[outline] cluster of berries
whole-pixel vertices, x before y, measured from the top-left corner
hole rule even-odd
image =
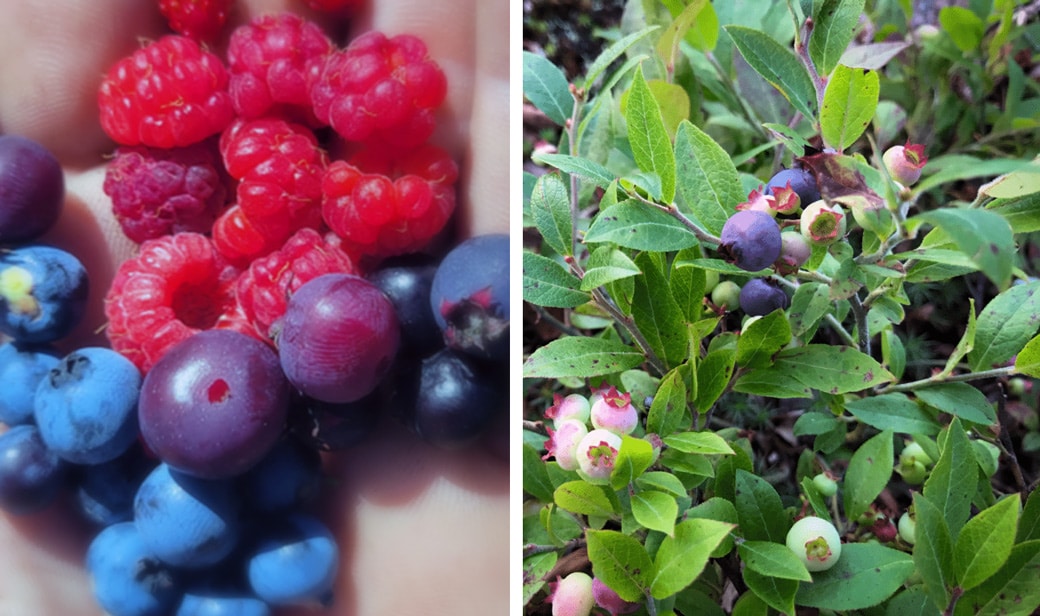
[[[756,272],[772,267],[781,276],[795,273],[811,258],[813,247],[825,247],[842,239],[848,228],[847,215],[840,204],[822,198],[816,175],[807,167],[797,166],[777,172],[763,187],[751,191],[746,201],[737,205],[736,211],[725,223],[720,234],[718,252],[723,259],[745,271]],[[790,305],[790,297],[768,277],[753,277],[741,287],[732,281],[722,281],[719,287],[709,287],[714,305],[722,311],[738,305],[748,316],[761,316]],[[891,178],[901,187],[915,183],[927,161],[922,145],[909,144],[890,148],[883,155],[883,163]],[[852,210],[856,221],[865,228],[876,229],[888,212],[882,208],[871,209],[857,208]]]

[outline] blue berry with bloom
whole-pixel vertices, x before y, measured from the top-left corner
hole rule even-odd
[[[72,254],[60,249],[42,245],[28,245],[0,251],[0,331],[18,341],[32,343],[53,342],[68,335],[83,318],[89,289],[89,279],[83,264]]]

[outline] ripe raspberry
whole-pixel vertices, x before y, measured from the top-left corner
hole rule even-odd
[[[229,90],[236,112],[243,118],[256,118],[264,115],[281,117],[313,126],[321,124],[312,111],[307,81],[308,66],[315,63],[319,65],[333,49],[333,44],[317,25],[291,13],[261,15],[232,33],[227,50],[230,77]]]
[[[213,328],[230,328],[255,336],[255,332],[246,331],[241,318],[236,315],[233,284],[239,272],[220,257],[207,237],[195,233],[180,233],[144,242],[135,257],[121,264],[105,299],[105,312],[108,322],[106,334],[113,348],[128,358],[145,374],[171,346],[200,331]]]
[[[330,232],[324,237],[314,229],[304,228],[294,234],[279,250],[253,262],[247,270],[240,275],[236,283],[237,300],[247,318],[258,332],[273,338],[272,326],[284,315],[290,296],[303,284],[323,274],[334,273],[359,274],[353,262],[342,249],[340,239]]]
[[[240,181],[237,187],[237,211],[234,207],[218,220],[214,229],[214,239],[221,254],[237,263],[251,260],[279,247],[297,230],[304,227],[316,228],[321,224],[320,213],[322,179],[327,163],[325,154],[308,128],[278,119],[267,118],[255,120],[237,120],[221,136],[220,149],[227,170],[232,177]]]
[[[232,4],[232,0],[159,0],[159,10],[166,19],[171,29],[180,34],[199,41],[211,41],[216,39],[220,34],[226,22],[228,14]]]
[[[110,138],[123,145],[143,145],[160,148],[168,148],[190,145],[222,131],[234,118],[234,110],[227,90],[228,74],[219,57],[203,49],[192,39],[177,35],[168,35],[140,49],[115,64],[106,75],[100,87],[98,98],[101,125]]]
[[[426,141],[434,130],[434,111],[444,100],[446,93],[446,78],[440,67],[429,58],[425,44],[417,36],[401,35],[389,38],[377,31],[371,31],[356,38],[344,49],[331,53],[323,64],[312,76],[310,92],[315,114],[320,119],[329,123],[337,133],[348,140],[384,144],[394,148],[414,147]]]
[[[337,161],[329,165],[323,184],[322,216],[330,228],[345,240],[347,252],[363,257],[380,258],[419,251],[444,227],[454,209],[455,201],[454,186],[459,170],[445,150],[427,144],[395,160],[370,150],[358,154],[349,161]]]
[[[185,231],[208,233],[216,217],[226,204],[228,178],[213,139],[183,148],[160,149],[137,146],[125,146],[118,148],[106,171],[103,190],[112,200],[114,213],[127,237],[138,243],[164,235]]]

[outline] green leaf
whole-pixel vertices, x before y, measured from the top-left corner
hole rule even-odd
[[[593,250],[585,266],[585,272],[578,287],[583,291],[590,291],[614,281],[632,277],[641,274],[639,267],[622,251],[609,245],[602,245]]]
[[[1009,173],[999,177],[983,186],[979,192],[993,198],[1011,199],[1025,196],[1040,193],[1040,166],[1033,169],[1026,169]]]
[[[711,455],[715,454],[726,455],[734,455],[734,451],[727,441],[717,434],[709,431],[697,432],[691,431],[673,434],[662,439],[664,444],[673,449],[689,454],[702,454]]]
[[[682,310],[686,320],[690,322],[698,321],[704,312],[703,302],[706,292],[707,279],[705,271],[695,267],[680,267],[679,265],[683,259],[696,258],[700,253],[699,246],[681,251],[674,257],[670,270],[668,283],[672,294]]]
[[[915,392],[918,399],[939,410],[957,416],[964,420],[985,425],[991,425],[996,423],[996,414],[993,406],[982,392],[968,383],[955,382],[940,384],[920,389]]]
[[[697,365],[697,388],[695,406],[699,414],[707,413],[725,391],[728,386],[734,370],[736,354],[735,349],[721,348],[710,351]]]
[[[737,392],[780,399],[801,398],[812,398],[812,389],[794,378],[789,370],[779,370],[774,367],[767,368],[753,369],[739,376],[733,386],[733,390]]]
[[[874,71],[866,71],[839,65],[834,71],[827,84],[820,114],[821,133],[826,144],[840,151],[850,147],[863,133],[869,125],[877,108],[880,86],[878,74]]]
[[[901,379],[906,365],[906,355],[905,348],[901,339],[894,331],[887,329],[881,335],[883,363],[896,378],[896,380]],[[974,316],[971,320],[972,330],[972,338],[974,335]]]
[[[852,46],[845,49],[837,63],[854,68],[876,70],[880,69],[904,50],[911,46],[911,42],[881,42]]]
[[[676,519],[678,515],[678,506],[675,496],[652,490],[638,491],[631,496],[632,513],[637,522],[648,529],[661,532],[669,536],[673,535]]]
[[[986,205],[987,210],[992,211],[1002,216],[1017,234],[1034,232],[1040,229],[1040,193],[1014,199],[996,199]]]
[[[776,356],[773,365],[752,370],[737,380],[734,389],[748,393],[759,393],[749,389],[747,385],[765,380],[775,383],[786,381],[791,383],[789,389],[794,392],[798,389],[796,384],[835,395],[863,390],[893,380],[893,376],[871,357],[853,348],[823,344],[810,344],[805,346],[782,350]]]
[[[939,226],[947,233],[961,251],[972,259],[982,272],[1000,288],[1005,288],[1010,282],[1014,257],[1016,251],[1011,228],[1003,217],[990,211],[981,209],[960,209],[944,208],[930,211],[920,215],[915,218]]]
[[[574,101],[569,89],[569,85],[565,76],[561,70],[545,58],[525,50],[522,57],[524,96],[537,108],[558,125],[563,126],[571,115],[573,110]]]
[[[768,82],[780,91],[791,104],[793,108],[809,118],[815,117],[816,92],[812,80],[804,67],[793,52],[763,32],[742,26],[728,25],[723,27],[729,35],[748,64]]]
[[[736,364],[748,368],[770,365],[772,356],[786,346],[791,340],[791,329],[784,311],[775,311],[753,322],[742,330],[738,339],[737,348]]]
[[[898,593],[886,604],[885,616],[902,616],[912,614],[916,616],[942,616],[940,610],[933,605],[922,584],[913,585]]]
[[[530,209],[534,223],[546,244],[561,255],[571,255],[572,224],[568,191],[558,174],[548,173],[538,178],[532,191]]]
[[[984,23],[975,13],[966,8],[955,6],[945,6],[939,10],[939,21],[943,31],[947,33],[958,48],[965,53],[973,53],[979,50],[984,32]]]
[[[811,477],[807,476],[802,478],[800,485],[816,516],[831,522],[833,521],[829,511],[827,503],[824,496],[818,490]]]
[[[663,202],[670,203],[675,197],[676,163],[672,145],[667,133],[659,106],[644,78],[641,67],[636,73],[629,89],[625,117],[628,128],[628,138],[636,164],[643,171],[656,173],[661,182],[661,194]]]
[[[947,431],[947,436],[941,450],[940,456],[924,484],[923,493],[928,500],[938,507],[948,526],[951,538],[955,539],[969,516],[971,500],[976,488],[976,480],[979,470],[972,446],[959,419],[954,417]]]
[[[728,153],[706,133],[686,120],[679,125],[675,142],[675,157],[678,169],[679,191],[686,205],[709,233],[718,235],[726,221],[735,210],[735,206],[746,199],[746,194],[740,182],[739,175]]]
[[[733,524],[707,519],[687,519],[675,525],[673,536],[665,538],[658,549],[653,566],[646,569],[655,571],[651,585],[652,596],[661,599],[674,595],[688,586],[702,573],[711,554],[733,530]]]
[[[1029,616],[1035,613],[1040,604],[1040,586],[1037,582],[1040,565],[1040,540],[1031,540],[1014,546],[1006,563],[983,584],[966,592],[957,603],[955,616]]]
[[[893,433],[889,430],[885,430],[866,441],[854,452],[849,462],[844,481],[844,505],[846,516],[849,520],[854,520],[867,511],[875,499],[887,485],[892,474],[894,459]]]
[[[1031,540],[1040,539],[1040,490],[1032,490],[1028,496],[1022,513],[1019,526],[1016,536],[1016,543],[1022,543]]]
[[[627,51],[634,44],[659,28],[659,26],[653,25],[627,35],[616,41],[602,51],[588,68],[585,80],[585,88],[595,83],[596,79],[617,59]]]
[[[625,601],[639,601],[645,597],[656,574],[656,568],[645,548],[637,539],[613,530],[589,530],[586,534],[589,560],[592,564],[594,576],[598,578],[617,593]]]
[[[1025,284],[1015,285],[1002,292],[990,301],[978,316],[974,348],[968,355],[969,366],[976,371],[988,369],[1005,362],[1018,353],[1035,333],[1040,322],[1040,282],[1033,281]]]
[[[672,295],[666,278],[651,253],[643,252],[636,256],[635,262],[644,275],[634,278],[635,285],[632,303],[632,315],[635,323],[651,348],[669,369],[687,360],[687,331],[683,313]]]
[[[555,552],[546,552],[548,553],[536,554],[523,560],[523,601],[526,606],[547,583],[545,579],[557,562],[559,555]]]
[[[804,155],[806,147],[810,146],[810,143],[801,135],[791,128],[781,124],[769,122],[762,124],[775,139],[783,143],[794,156],[799,157]]]
[[[853,39],[858,27],[860,18],[864,8],[865,0],[822,0],[813,11],[813,29],[809,39],[808,46],[810,57],[820,75],[827,76],[837,67],[840,59]]]
[[[678,429],[682,421],[686,407],[687,399],[687,391],[681,370],[688,369],[684,366],[680,366],[665,375],[654,397],[647,415],[646,429],[648,433],[655,433],[659,435],[668,435]]]
[[[799,585],[798,581],[774,577],[765,575],[747,566],[742,572],[742,577],[745,583],[752,592],[766,604],[784,614],[795,614],[794,602]]]
[[[786,534],[789,527],[789,519],[785,512],[780,498],[774,487],[764,479],[739,468],[735,475],[735,493],[734,504],[737,510],[739,522],[739,531],[745,540],[757,540],[781,543],[786,541]]]
[[[745,541],[738,546],[738,552],[745,566],[763,575],[791,580],[798,580],[811,582],[812,578],[801,559],[784,544],[760,541]]]
[[[546,466],[539,452],[526,443],[523,447],[523,491],[544,503],[553,502],[554,498],[554,488],[547,471]]]
[[[604,189],[608,188],[616,178],[611,172],[601,165],[586,158],[562,154],[542,153],[535,152],[531,158],[535,162],[549,165],[569,174],[578,176]]]
[[[937,378],[943,378],[953,373],[959,363],[974,347],[976,328],[976,315],[974,298],[969,298],[968,316],[968,320],[965,331],[954,350],[948,358],[945,366]]]
[[[1004,565],[1010,555],[1018,522],[1021,502],[1019,494],[1011,494],[990,507],[982,511],[965,524],[956,541],[954,552],[954,562],[959,586],[966,590],[977,586],[986,580]]]
[[[636,479],[635,483],[638,488],[642,490],[653,489],[670,494],[676,498],[680,498],[688,496],[687,491],[681,481],[673,474],[662,471],[650,471],[643,474]]]
[[[937,186],[959,180],[996,176],[1024,169],[1028,170],[1033,163],[1031,160],[1001,158],[983,159],[966,155],[953,154],[940,156],[930,159],[925,169],[930,174],[915,185],[915,192],[922,193]]]
[[[605,518],[614,515],[616,511],[605,486],[593,485],[581,479],[567,482],[560,486],[554,491],[553,500],[559,507],[572,513]]]
[[[947,523],[940,508],[921,493],[913,493],[913,499],[916,516],[915,535],[915,543],[913,549],[913,560],[916,567],[921,574],[926,591],[938,609],[945,609],[948,604],[950,596],[950,588],[954,585],[953,543]]]
[[[524,301],[540,306],[566,308],[578,306],[591,300],[590,294],[579,290],[580,281],[560,264],[552,259],[526,250],[523,253],[523,293]]]
[[[833,568],[814,574],[812,584],[801,584],[795,601],[799,605],[842,611],[863,609],[877,605],[894,594],[914,571],[914,563],[908,554],[879,544],[863,543],[843,544],[841,556]]]
[[[620,342],[606,339],[581,336],[566,336],[552,341],[534,351],[523,364],[523,378],[536,378],[587,377],[618,373],[640,365],[646,360],[642,352]]]
[[[860,421],[877,429],[901,433],[933,435],[938,433],[940,427],[935,418],[921,409],[918,404],[902,393],[891,393],[845,402],[845,408]]]
[[[678,53],[679,42],[683,40],[687,32],[695,22],[700,14],[708,4],[707,0],[693,0],[672,21],[659,38],[656,47],[657,55],[669,66],[673,65]]]
[[[648,441],[627,435],[622,435],[622,443],[614,467],[611,473],[610,480],[611,487],[618,490],[631,483],[649,467],[654,458],[653,447]]]
[[[690,117],[690,99],[688,93],[682,86],[660,79],[651,79],[646,82],[660,110],[664,127],[669,139],[669,148],[674,138],[679,124]]]
[[[831,307],[831,301],[829,297],[829,287],[825,284],[813,282],[806,282],[799,285],[792,297],[790,311],[790,325],[793,335],[801,336],[813,330],[829,311]]]
[[[672,216],[653,207],[631,200],[627,200],[610,207],[600,212],[593,221],[584,238],[585,243],[611,242],[620,246],[637,250],[656,251],[674,251],[699,245],[699,241],[693,233]]]

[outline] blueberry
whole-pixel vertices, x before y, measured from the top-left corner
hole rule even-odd
[[[207,567],[220,561],[230,554],[237,544],[242,529],[239,518],[240,504],[230,481],[200,479],[173,470],[166,464],[160,464],[144,480],[136,493],[134,503],[134,521],[148,549],[163,561],[175,566],[191,568]]]
[[[76,502],[82,515],[93,524],[103,527],[120,522],[129,521],[133,518],[133,503],[136,492],[140,484],[156,464],[145,455],[141,447],[134,446],[116,459],[96,465],[83,466],[79,470],[75,493]]]
[[[773,264],[780,255],[782,243],[779,225],[769,214],[755,210],[744,210],[737,212],[726,221],[721,232],[719,251],[725,260],[747,271],[759,271]]]
[[[766,191],[771,195],[774,188],[781,188],[790,183],[791,187],[799,197],[800,201],[803,206],[818,200],[821,198],[816,178],[809,170],[799,167],[787,169],[782,169],[771,178],[766,185]]]
[[[199,590],[190,590],[185,592],[173,616],[269,616],[272,612],[268,604],[246,592]]]
[[[379,269],[367,276],[368,280],[377,286],[389,299],[394,306],[401,330],[401,352],[422,356],[438,350],[444,343],[433,311],[430,304],[430,296],[433,278],[437,268],[436,263],[431,260],[416,258],[406,261],[401,260],[381,265]]]
[[[321,458],[317,451],[305,446],[295,439],[287,438],[278,443],[261,461],[242,477],[242,484],[247,511],[264,514],[285,511],[306,504],[314,498],[319,490],[322,479],[321,470]]]
[[[502,413],[506,404],[505,370],[498,364],[483,364],[468,355],[449,349],[445,349],[425,359],[417,366],[402,368],[392,403],[402,415],[404,420],[423,439],[437,446],[450,449],[465,446],[476,440],[487,431],[498,415]]]
[[[106,527],[92,541],[86,554],[86,568],[91,578],[94,595],[99,605],[113,616],[160,616],[170,613],[180,596],[179,587],[180,583],[174,570],[154,556],[147,547],[141,534],[132,522],[123,522]]]
[[[338,570],[338,550],[334,538],[328,528],[315,518],[305,514],[289,514],[277,524],[265,529],[265,533],[247,559],[247,570],[249,585],[256,596],[274,606],[317,604],[328,606],[332,604],[333,586]]]
[[[33,401],[40,382],[59,361],[57,353],[50,347],[9,342],[0,346],[0,383],[5,384],[0,391],[0,422],[11,426],[33,422]]]
[[[447,346],[479,358],[499,360],[507,359],[509,343],[509,236],[504,234],[490,234],[471,238],[454,247],[442,260],[433,279],[431,291],[431,305]]]
[[[45,233],[58,219],[62,210],[65,188],[61,166],[51,152],[35,141],[16,135],[0,135],[0,244],[5,244],[30,241]]]
[[[381,411],[380,400],[380,391],[376,390],[360,400],[346,403],[329,403],[305,397],[301,399],[291,421],[291,432],[302,442],[312,449],[323,451],[335,451],[350,448],[363,441],[375,428]]]
[[[786,309],[789,305],[790,301],[785,292],[774,283],[764,278],[753,278],[742,287],[739,299],[741,310],[746,314],[752,316],[762,316],[770,313],[778,309]]]
[[[46,447],[34,425],[18,425],[0,435],[0,508],[15,514],[26,514],[40,510],[52,502],[63,486],[69,466]]]
[[[39,384],[34,403],[35,419],[45,442],[56,454],[69,461],[81,464],[95,464],[114,459],[125,451],[137,438],[137,400],[141,382],[140,373],[130,361],[115,351],[100,347],[87,347],[71,353],[61,360]]]
[[[85,310],[89,287],[87,272],[77,258],[66,251],[44,245],[31,245],[0,251],[0,331],[19,341],[35,343],[51,342],[66,336],[81,320]]]

